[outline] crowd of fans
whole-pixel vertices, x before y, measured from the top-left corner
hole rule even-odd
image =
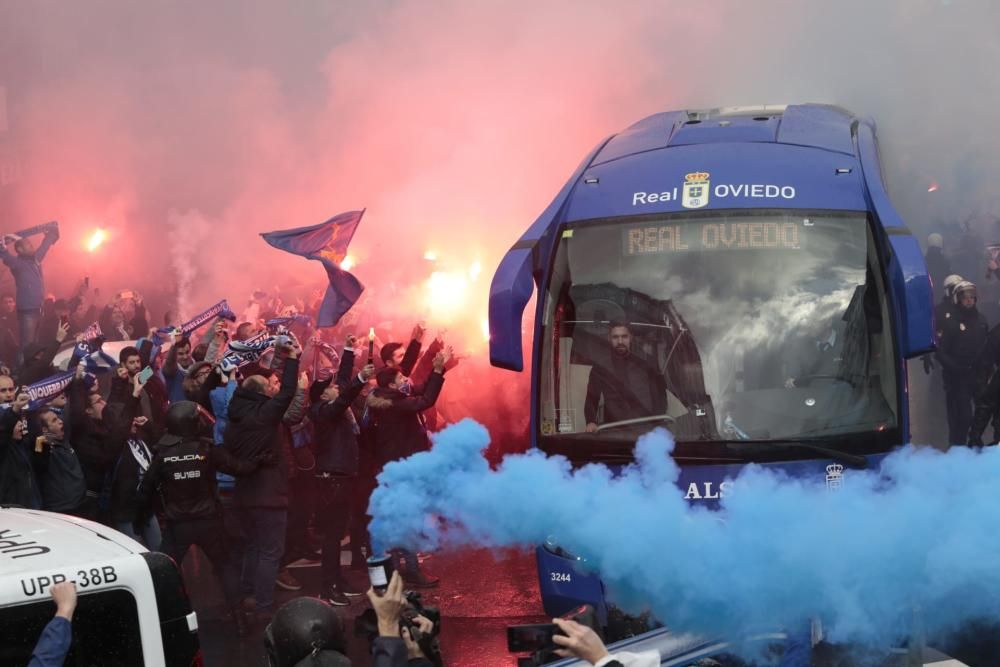
[[[447,374],[458,362],[440,334],[425,346],[426,328],[415,326],[408,342],[384,342],[355,320],[336,329],[315,330],[311,323],[320,302],[284,304],[274,296],[256,292],[239,316],[225,308],[196,328],[183,325],[173,313],[164,313],[162,326],[153,325],[142,294],[124,289],[102,304],[86,279],[68,299],[46,295],[41,264],[59,234],[57,225],[47,229],[37,251],[29,239],[6,238],[5,258],[17,292],[0,297],[0,503],[56,511],[104,523],[181,562],[191,545],[198,545],[212,563],[241,632],[256,632],[273,617],[274,589],[303,590],[287,566],[302,559],[321,561],[322,589],[306,592],[338,607],[364,592],[351,586],[341,570],[341,543],[349,536],[350,567],[363,570],[371,549],[366,531],[368,499],[382,465],[429,447],[428,431],[443,425],[435,407]],[[398,544],[395,566],[409,588],[434,587],[439,581],[421,570],[418,555]]]

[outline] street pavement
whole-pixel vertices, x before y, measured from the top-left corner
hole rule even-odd
[[[433,554],[424,561],[423,569],[442,578],[438,588],[421,591],[423,605],[439,607],[442,615],[441,643],[445,664],[466,667],[495,667],[516,665],[516,658],[506,651],[506,626],[512,624],[545,622],[538,591],[534,554],[529,550],[496,552],[480,549]],[[233,623],[226,618],[221,590],[206,559],[193,549],[182,565],[189,595],[199,618],[199,634],[206,667],[266,667],[260,634],[240,639]],[[367,597],[353,598],[350,607],[337,608],[344,616],[348,637],[348,651],[354,665],[361,667],[369,664],[366,641],[353,635],[354,619],[368,607]],[[292,592],[277,589],[276,606],[301,595],[317,595],[321,570],[317,567],[292,568],[293,575],[304,585],[302,591]],[[344,569],[350,580],[358,589],[367,588],[367,574],[363,571]]]

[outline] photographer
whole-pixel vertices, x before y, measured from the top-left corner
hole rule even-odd
[[[370,588],[367,594],[377,618],[378,637],[374,641],[372,647],[372,666],[377,667],[442,667],[440,653],[436,651],[436,639],[433,639],[434,623],[423,615],[407,614],[408,602],[403,590],[403,580],[398,572],[393,572],[386,591],[381,596]],[[429,648],[427,638],[434,645],[434,649]]]
[[[553,635],[553,641],[559,648],[554,652],[562,657],[574,657],[588,662],[597,667],[658,667],[660,663],[659,651],[647,651],[637,654],[626,652],[609,653],[603,642],[593,629],[572,620],[557,618],[552,621],[558,626],[560,633]]]

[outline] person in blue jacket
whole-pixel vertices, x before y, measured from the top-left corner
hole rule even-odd
[[[43,239],[37,249],[28,237],[21,238],[9,235],[5,238],[16,238],[13,248],[16,254],[11,254],[6,250],[0,253],[0,259],[10,270],[15,281],[17,310],[20,336],[19,341],[21,350],[36,340],[37,332],[41,317],[41,310],[45,295],[43,274],[41,264],[49,249],[59,238],[58,224],[54,223],[45,231]]]
[[[51,586],[50,593],[57,607],[55,616],[45,627],[34,649],[28,667],[61,667],[70,648],[72,639],[72,619],[77,603],[77,595],[75,583],[71,581],[65,581]]]

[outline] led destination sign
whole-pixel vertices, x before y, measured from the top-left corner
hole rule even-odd
[[[629,227],[623,230],[622,246],[623,254],[629,256],[675,252],[711,250],[749,250],[770,249],[801,250],[799,224],[791,222],[735,222],[731,223],[709,222],[689,222],[684,224],[645,225]]]

